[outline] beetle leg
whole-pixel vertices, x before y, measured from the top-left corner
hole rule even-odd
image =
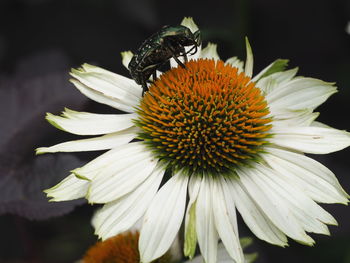
[[[187,63],[188,61],[187,54],[185,51],[183,54],[184,62]]]
[[[177,58],[174,54],[173,57],[178,64],[183,68],[187,68],[186,67],[183,62],[181,62],[178,58],[178,56]],[[185,58],[185,62],[187,62],[187,55]]]
[[[142,92],[142,96],[144,96],[144,94],[147,90],[148,91],[147,83],[145,79],[142,79],[142,90],[143,88]]]
[[[193,54],[197,53],[197,49],[198,49],[197,45],[193,45],[191,49],[186,52],[186,54],[195,55]],[[193,49],[194,51],[191,53],[190,53]]]
[[[155,70],[152,75],[153,81],[154,82],[157,78],[157,74],[156,70]]]
[[[183,62],[181,62],[178,58],[176,50],[167,42],[164,42],[164,44],[166,47],[172,54],[172,56],[177,63],[183,68],[186,68]],[[181,53],[184,57],[185,63],[187,63],[187,57],[185,57],[186,53],[184,47],[179,45],[180,50],[179,55],[181,55]]]
[[[187,63],[188,62],[187,53],[184,47],[179,45],[180,53],[180,55],[181,53],[184,59],[184,62]]]

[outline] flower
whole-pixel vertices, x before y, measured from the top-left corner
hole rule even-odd
[[[319,114],[313,111],[337,90],[334,84],[311,78],[296,77],[297,69],[285,70],[288,60],[277,60],[253,77],[253,57],[250,45],[246,40],[247,57],[245,63],[234,57],[222,62],[213,43],[191,56],[184,70],[171,60],[172,68],[158,77],[142,98],[142,88],[131,79],[88,64],[77,70],[72,70],[72,83],[86,96],[98,102],[126,112],[122,114],[98,114],[65,110],[62,116],[47,115],[48,121],[62,130],[79,135],[106,135],[63,143],[50,147],[37,149],[37,153],[109,150],[82,167],[76,169],[64,180],[46,192],[52,201],[62,201],[85,197],[91,203],[104,204],[103,208],[96,212],[93,219],[96,234],[103,239],[116,235],[128,229],[139,219],[143,220],[139,243],[141,262],[148,263],[161,256],[167,251],[176,236],[185,216],[185,239],[184,252],[186,256],[194,257],[197,241],[203,257],[207,263],[216,262],[218,240],[221,239],[230,257],[237,262],[244,262],[244,257],[240,243],[236,215],[236,208],[247,225],[258,238],[282,247],[287,246],[287,237],[311,246],[315,241],[305,232],[329,234],[328,225],[337,225],[336,220],[317,203],[348,203],[348,196],[332,172],[320,163],[302,153],[324,154],[340,150],[350,145],[349,133],[329,127],[315,120]],[[182,24],[194,31],[198,28],[191,19],[185,19]],[[123,64],[127,65],[133,53],[127,52],[123,54]]]
[[[89,248],[86,252],[83,258],[80,262],[84,263],[140,263],[140,257],[138,249],[139,231],[128,231],[109,238],[102,242],[98,242]],[[171,251],[169,251],[158,259],[152,262],[155,263],[166,263],[175,262],[175,258],[172,256]]]

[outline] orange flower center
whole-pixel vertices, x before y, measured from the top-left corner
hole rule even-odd
[[[90,248],[89,248],[83,258],[82,263],[140,263],[140,257],[138,249],[139,232],[125,232],[125,233],[117,235],[106,240],[102,242],[98,242]],[[173,262],[172,257],[168,251],[166,254],[151,263],[169,263]]]
[[[187,170],[191,173],[230,174],[238,166],[256,158],[263,147],[269,134],[271,119],[267,118],[269,111],[264,97],[260,90],[250,78],[243,73],[239,73],[237,68],[231,66],[221,61],[201,59],[186,63],[186,68],[178,67],[164,73],[150,86],[149,91],[145,95],[138,110],[139,118],[136,123],[142,130],[140,136],[151,148],[154,153],[171,168]]]

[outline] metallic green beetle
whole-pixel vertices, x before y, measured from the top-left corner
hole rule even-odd
[[[185,63],[187,62],[187,54],[193,51],[191,55],[196,53],[198,48],[201,44],[201,38],[199,30],[193,33],[187,27],[180,25],[176,26],[165,26],[159,31],[155,33],[143,42],[131,60],[128,66],[131,75],[137,84],[142,85],[143,90],[143,94],[148,90],[147,83],[151,75],[153,75],[153,80],[156,80],[156,70],[158,69],[172,58],[181,66],[185,68],[185,65],[179,60],[178,56],[183,56]],[[188,46],[192,46],[187,52],[184,48]]]

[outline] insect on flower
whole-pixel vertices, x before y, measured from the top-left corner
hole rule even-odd
[[[195,31],[193,34],[187,26],[177,25],[179,26],[165,26],[159,31],[155,33],[143,42],[131,60],[128,66],[131,76],[137,84],[142,85],[143,93],[148,90],[147,82],[152,74],[155,81],[156,77],[156,70],[158,69],[172,58],[182,67],[185,68],[185,65],[179,60],[178,56],[183,56],[185,63],[187,62],[187,54],[191,52],[191,56],[197,52],[197,49],[201,44],[200,30]],[[188,51],[184,48],[188,46],[192,46]]]

